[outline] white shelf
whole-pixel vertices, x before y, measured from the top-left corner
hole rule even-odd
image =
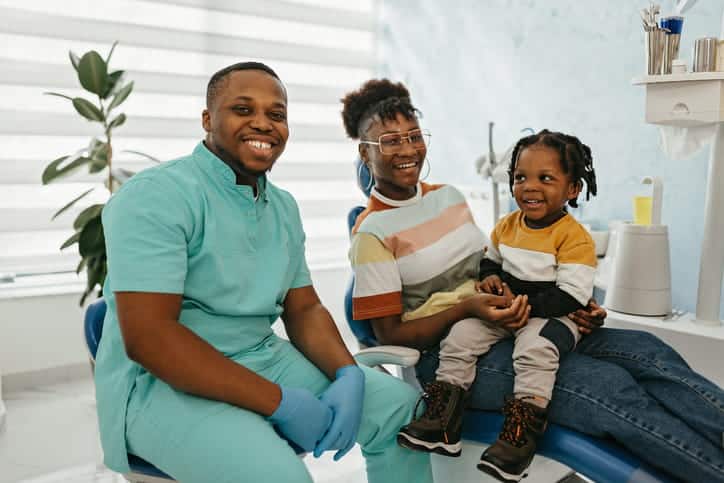
[[[724,72],[705,72],[670,75],[648,76],[633,81],[634,84],[644,86],[646,91],[646,100],[645,115],[647,123],[684,127],[691,127],[724,122]]]
[[[648,75],[632,79],[632,84],[637,85],[641,85],[661,83],[680,82],[705,81],[714,80],[724,80],[724,72],[686,72],[688,73],[663,75]]]

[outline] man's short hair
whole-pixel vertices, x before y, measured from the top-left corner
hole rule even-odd
[[[247,61],[230,65],[216,72],[210,79],[207,86],[206,101],[207,108],[209,108],[219,91],[228,75],[236,71],[249,70],[262,70],[281,82],[279,77],[274,70],[265,64],[260,62]]]

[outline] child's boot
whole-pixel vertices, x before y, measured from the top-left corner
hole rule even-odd
[[[503,427],[496,442],[485,450],[477,466],[480,470],[504,482],[511,483],[517,482],[526,475],[526,471],[532,461],[535,454],[538,442],[545,430],[547,422],[547,410],[526,402],[522,399],[516,399],[511,397],[506,400],[503,410],[505,417]]]
[[[462,420],[466,398],[466,391],[461,387],[441,381],[436,381],[426,385],[421,399],[426,401],[426,409],[424,414],[400,430],[397,437],[397,442],[402,446],[410,449],[436,453],[447,456],[458,457],[461,453],[461,438]]]

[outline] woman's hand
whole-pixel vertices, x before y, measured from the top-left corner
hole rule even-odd
[[[528,299],[527,295],[521,295],[511,298],[505,295],[496,295],[481,293],[468,298],[463,301],[467,312],[470,317],[474,317],[491,322],[496,322],[502,327],[511,330],[516,330],[526,325],[530,312],[530,307],[527,303]]]
[[[606,310],[597,304],[595,300],[591,299],[586,307],[578,310],[568,315],[569,318],[578,325],[579,332],[584,335],[589,334],[594,330],[603,326],[607,314]]]

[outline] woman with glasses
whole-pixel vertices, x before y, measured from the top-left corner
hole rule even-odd
[[[409,346],[424,351],[416,371],[423,384],[434,380],[438,363],[439,343],[455,323],[474,316],[512,330],[525,323],[529,309],[525,296],[516,298],[508,307],[504,297],[480,293],[461,293],[454,290],[462,281],[476,279],[487,238],[475,225],[463,195],[450,185],[430,185],[420,181],[426,162],[428,133],[420,128],[419,115],[405,86],[384,80],[371,80],[343,98],[343,119],[347,135],[359,141],[358,150],[362,162],[372,175],[369,205],[359,216],[353,231],[350,259],[356,276],[353,297],[354,320],[369,319],[379,343]],[[568,315],[586,336],[561,363],[548,412],[549,421],[598,437],[611,437],[644,460],[686,481],[724,481],[724,453],[721,445],[724,416],[724,392],[714,384],[692,371],[676,352],[653,335],[643,332],[598,328],[607,314],[593,301],[587,308]],[[483,410],[501,410],[505,395],[513,392],[512,342],[508,340],[498,343],[477,361],[477,376],[470,390],[470,407]],[[428,406],[435,406],[445,420],[465,406],[447,407],[439,390],[427,394]],[[413,312],[424,304],[436,303],[437,298],[449,308],[418,319]],[[449,442],[459,438],[460,428],[430,428],[443,431]]]

